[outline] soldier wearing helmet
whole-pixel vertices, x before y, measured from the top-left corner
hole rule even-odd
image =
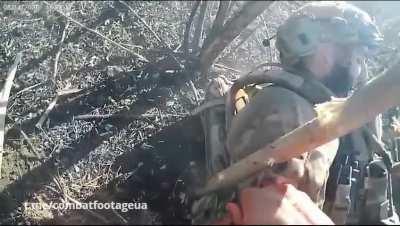
[[[263,85],[242,109],[237,109],[227,130],[226,147],[231,164],[239,160],[312,119],[316,116],[314,105],[330,100],[334,97],[348,97],[355,88],[366,80],[366,59],[378,49],[382,36],[368,14],[356,7],[344,2],[318,2],[307,4],[301,8],[279,27],[276,36],[276,46],[280,54],[282,70],[275,70],[266,72],[270,78],[275,78],[276,82],[271,81]],[[335,187],[343,197],[338,197],[346,203],[339,203],[338,210],[333,215],[329,212],[335,208],[335,190],[328,198],[329,207],[324,210],[335,223],[355,223],[348,220],[350,211],[361,207],[349,202],[353,171],[360,168],[362,174],[368,174],[370,169],[383,164],[367,165],[376,156],[370,153],[363,138],[363,132],[355,133],[348,139],[338,139],[282,164],[278,164],[272,168],[238,185],[239,193],[238,197],[239,203],[230,203],[227,207],[229,214],[219,223],[248,224],[327,224],[332,223],[322,211],[325,201],[326,191]],[[393,216],[395,212],[387,213],[383,195],[378,197],[368,208],[376,207],[381,214],[370,216],[372,220],[377,222],[383,218]],[[365,127],[374,134],[375,141],[381,138],[379,118]],[[334,178],[330,177],[330,169],[335,160],[342,167]],[[264,185],[277,183],[278,189],[266,189]],[[343,165],[337,153],[341,153],[340,157],[346,156],[346,161]],[[364,148],[354,147],[356,142],[364,144]],[[354,146],[345,146],[350,139]],[[365,213],[358,211],[358,217]],[[360,181],[357,186],[361,186],[364,181]],[[331,184],[327,188],[328,178]],[[282,191],[282,183],[286,185]]]
[[[354,83],[360,74],[365,58],[375,52],[382,40],[382,36],[368,14],[354,6],[343,2],[320,2],[316,3],[307,4],[291,17],[278,29],[276,46],[280,54],[281,63],[290,70],[304,70],[309,71],[318,79],[338,96],[346,96],[348,91],[353,87]]]

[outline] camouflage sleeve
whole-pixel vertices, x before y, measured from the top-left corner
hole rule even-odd
[[[234,117],[230,131],[228,132],[227,143],[227,147],[233,161],[236,161],[253,152],[303,124],[315,117],[316,113],[312,104],[302,97],[295,93],[285,88],[271,86],[259,91],[245,108]]]

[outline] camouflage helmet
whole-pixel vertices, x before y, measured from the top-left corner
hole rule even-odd
[[[367,13],[352,5],[344,2],[318,2],[307,4],[301,8],[282,25],[278,29],[277,33],[276,46],[280,53],[281,63],[284,65],[295,65],[301,57],[307,56],[313,54],[318,44],[324,42],[335,42],[341,44],[359,44],[366,50],[373,50],[377,48],[382,40],[382,36],[377,27]]]

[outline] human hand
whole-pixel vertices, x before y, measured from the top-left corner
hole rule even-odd
[[[287,184],[281,180],[273,183],[265,184],[262,188],[255,187],[251,187],[243,189],[240,194],[240,205],[233,203],[228,203],[226,206],[228,212],[227,216],[216,223],[217,224],[253,225],[255,224],[274,225],[308,224],[319,225],[333,225],[332,220],[324,213],[317,206],[304,192],[297,190],[292,184]]]

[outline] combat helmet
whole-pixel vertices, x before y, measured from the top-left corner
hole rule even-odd
[[[369,15],[362,10],[348,3],[342,2],[317,2],[315,3],[309,3],[305,5],[297,11],[282,25],[278,29],[276,39],[276,46],[280,54],[280,60],[283,65],[294,65],[304,56],[312,55],[319,43],[326,42],[335,42],[341,44],[358,44],[365,50],[370,53],[378,48],[382,40],[382,36],[377,27]]]

